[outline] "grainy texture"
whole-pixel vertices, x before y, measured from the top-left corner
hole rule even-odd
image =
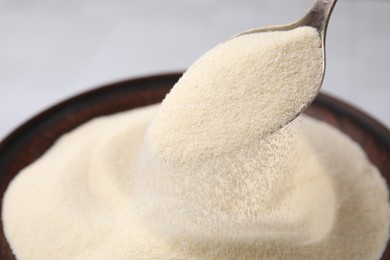
[[[197,60],[184,74],[164,100],[160,110],[150,128],[149,135],[151,152],[158,155],[165,160],[186,163],[190,161],[209,159],[238,149],[246,144],[250,144],[280,128],[296,116],[316,95],[322,79],[323,65],[321,40],[316,29],[309,27],[302,27],[288,31],[259,33],[243,35],[220,44]]]
[[[379,258],[388,239],[389,209],[387,188],[377,171],[370,163],[358,146],[328,126],[303,118],[303,128],[298,121],[278,129],[291,120],[314,96],[321,81],[322,63],[319,37],[313,28],[300,28],[288,32],[270,33],[238,37],[221,45],[204,56],[190,68],[163,103],[159,113],[154,117],[155,106],[103,118],[98,118],[61,137],[51,149],[32,165],[22,170],[12,182],[4,195],[3,214],[4,231],[18,259],[117,259],[162,258],[179,259],[200,258],[204,259],[227,258],[322,259]],[[250,99],[243,99],[236,91],[240,85],[244,86],[244,92]],[[232,106],[225,106],[230,97],[237,97]],[[232,73],[234,67],[243,68],[242,73]],[[284,50],[286,55],[275,60],[275,56]],[[187,86],[196,88],[188,95]],[[183,101],[190,109],[181,110]],[[196,105],[206,105],[198,111]],[[322,139],[315,138],[317,133],[322,135]]]
[[[229,153],[223,152],[214,158],[192,161],[182,164],[162,160],[151,152],[149,140],[147,135],[134,182],[134,192],[137,197],[136,202],[147,225],[166,233],[190,237],[209,238],[269,240],[316,241],[326,234],[333,225],[336,203],[329,179],[316,157],[310,154],[314,153],[301,133],[300,120],[296,121],[263,139],[254,140],[250,145],[244,144],[238,149]],[[324,205],[318,209],[315,204]],[[316,202],[311,201],[315,196]],[[308,178],[307,171],[311,173]]]
[[[47,150],[58,137],[86,121],[92,118],[103,115],[161,101],[165,94],[181,75],[177,74],[128,81],[95,90],[64,102],[36,117],[21,127],[0,144],[0,181],[1,195],[4,192],[9,182],[20,170],[39,157],[43,152]],[[349,135],[363,147],[369,157],[378,167],[389,184],[390,176],[390,134],[388,130],[366,115],[342,102],[320,94],[307,112],[313,116],[328,122]],[[12,254],[2,232],[0,236],[0,259],[15,259]],[[382,259],[390,259],[390,250],[387,249]],[[51,132],[50,138],[46,133]]]
[[[32,165],[23,170],[11,184],[5,198],[3,209],[3,218],[6,233],[20,259],[129,259],[156,258],[183,259],[247,258],[254,259],[270,258],[275,259],[375,259],[379,256],[386,240],[389,219],[386,187],[376,169],[370,165],[361,149],[342,134],[327,125],[303,118],[303,132],[299,142],[305,142],[299,166],[292,177],[299,189],[288,190],[288,196],[283,196],[278,204],[271,207],[256,224],[269,223],[247,237],[247,229],[238,230],[235,237],[226,238],[223,234],[207,233],[206,237],[199,236],[195,237],[179,234],[173,230],[158,230],[138,215],[136,201],[132,196],[133,176],[142,144],[142,137],[157,108],[149,107],[144,109],[127,112],[110,117],[98,118],[61,137],[47,153]],[[276,223],[271,215],[275,210],[284,212]],[[230,201],[221,198],[214,207]],[[153,185],[146,192],[150,194],[158,187]],[[244,191],[239,187],[231,187],[233,192]],[[188,216],[190,225],[197,216]],[[199,219],[207,225],[207,217]],[[157,214],[170,214],[163,210]]]
[[[297,186],[296,172],[306,148],[300,146],[299,126],[295,123],[278,130],[295,117],[315,96],[322,80],[323,66],[321,40],[316,29],[309,27],[302,27],[288,31],[259,33],[239,36],[220,44],[197,60],[185,73],[164,100],[146,135],[144,146],[134,184],[134,190],[140,210],[150,226],[163,232],[186,236],[233,239],[255,237],[262,231],[264,240],[317,240],[333,225],[334,197],[325,177],[321,177],[321,168],[310,170],[316,174],[318,188],[323,194],[318,203],[330,206],[313,211],[308,201],[301,201],[305,196],[296,194]],[[294,223],[298,219],[303,220],[307,212],[314,212],[305,221],[309,224]],[[161,211],[160,217],[147,218],[154,215]],[[289,230],[288,235],[282,236],[283,230]],[[285,200],[286,196],[294,199]]]

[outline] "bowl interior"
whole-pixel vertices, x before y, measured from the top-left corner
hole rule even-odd
[[[113,84],[92,90],[67,100],[39,114],[18,128],[0,143],[0,196],[2,197],[10,181],[19,171],[33,162],[49,149],[60,136],[91,119],[99,116],[106,115],[156,103],[161,101],[181,75],[181,73],[175,73],[134,79]],[[388,185],[390,186],[390,131],[367,115],[353,107],[327,95],[321,93],[307,110],[306,114],[326,122],[343,131],[361,145],[370,159],[378,168],[386,179]],[[1,222],[0,235],[0,259],[15,259],[4,235],[2,223]],[[388,244],[382,259],[390,259],[390,248]],[[0,207],[2,207],[2,200],[0,200]]]

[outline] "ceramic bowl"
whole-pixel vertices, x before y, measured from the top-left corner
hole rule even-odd
[[[181,75],[181,73],[174,73],[133,79],[97,88],[69,99],[48,109],[29,120],[14,131],[0,143],[0,196],[2,197],[10,181],[19,171],[33,162],[49,149],[60,136],[93,118],[151,104],[161,102],[164,97]],[[306,114],[318,119],[325,121],[348,135],[362,146],[370,159],[378,168],[387,181],[388,186],[390,182],[390,131],[368,115],[353,107],[339,100],[321,93],[307,110]],[[5,238],[1,222],[0,239],[0,259],[15,259]],[[388,245],[382,259],[390,259],[390,249]],[[0,209],[2,204],[1,200]]]

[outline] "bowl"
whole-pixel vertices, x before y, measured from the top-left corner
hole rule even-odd
[[[0,143],[0,196],[2,197],[9,183],[18,172],[33,162],[49,149],[60,136],[93,118],[100,116],[107,115],[160,102],[183,73],[173,73],[132,79],[94,89],[64,101],[42,112],[19,127]],[[321,92],[305,113],[313,117],[326,122],[342,131],[356,141],[365,151],[372,163],[376,165],[390,186],[390,131],[371,117],[355,108],[337,99]],[[1,222],[0,239],[0,259],[7,260],[15,258],[4,235],[2,223]],[[390,248],[388,243],[382,259],[390,259]],[[2,199],[0,205],[2,209]]]

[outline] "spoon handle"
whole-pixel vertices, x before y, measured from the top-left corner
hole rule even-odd
[[[324,39],[325,35],[329,18],[332,12],[334,6],[337,1],[338,0],[316,0],[315,2],[309,11],[302,19],[299,23],[304,26],[310,26],[316,28]]]

